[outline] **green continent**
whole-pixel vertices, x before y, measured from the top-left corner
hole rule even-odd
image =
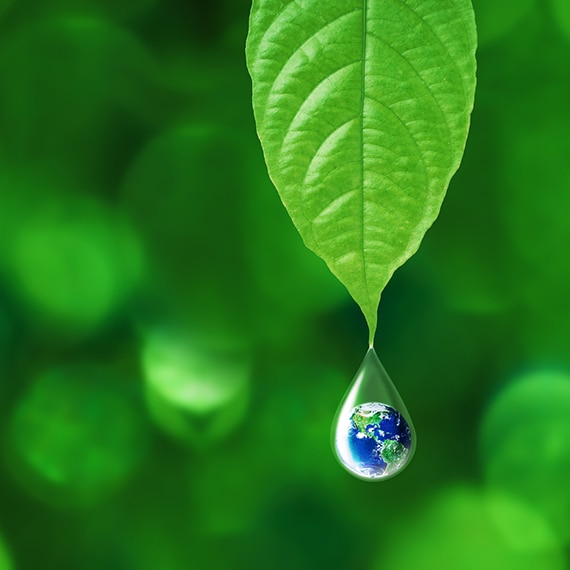
[[[402,458],[406,451],[405,446],[399,442],[394,440],[386,440],[383,445],[381,453],[382,459],[388,464],[398,462]]]
[[[359,432],[368,435],[366,430],[367,426],[379,424],[387,416],[386,412],[380,411],[376,412],[372,414],[364,412],[362,410],[358,410],[354,412],[351,418]]]

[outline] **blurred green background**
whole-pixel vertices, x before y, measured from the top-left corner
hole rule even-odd
[[[248,0],[0,0],[0,570],[347,569],[567,569],[570,535],[570,10],[569,0],[476,0],[480,35],[478,93],[464,163],[452,183],[440,217],[417,255],[397,273],[382,296],[377,349],[414,418],[419,441],[416,457],[406,472],[386,483],[370,484],[352,478],[337,465],[329,448],[329,429],[336,407],[367,349],[367,332],[360,312],[321,261],[305,250],[267,177],[252,118],[249,81],[243,55],[249,7]]]

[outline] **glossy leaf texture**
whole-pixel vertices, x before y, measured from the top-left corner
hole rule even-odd
[[[294,223],[309,248],[322,257],[362,309],[369,326],[371,344],[375,335],[380,294],[396,269],[416,251],[424,235],[437,216],[450,180],[459,166],[466,142],[475,89],[476,26],[470,0],[253,0],[246,51],[249,71],[252,77],[254,114],[269,173]]]

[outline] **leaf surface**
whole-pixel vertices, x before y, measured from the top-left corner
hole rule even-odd
[[[269,174],[306,245],[323,259],[361,307],[369,326],[371,344],[375,333],[380,294],[395,270],[417,250],[424,234],[436,218],[450,180],[459,165],[465,145],[474,98],[476,33],[471,0],[253,0],[246,54],[253,85],[254,114]]]

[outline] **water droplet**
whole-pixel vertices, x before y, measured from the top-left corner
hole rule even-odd
[[[340,463],[349,473],[363,480],[372,481],[386,480],[396,475],[409,463],[415,451],[416,437],[412,421],[404,403],[372,346],[368,351],[349,388],[339,406],[332,428],[332,443],[335,454]]]

